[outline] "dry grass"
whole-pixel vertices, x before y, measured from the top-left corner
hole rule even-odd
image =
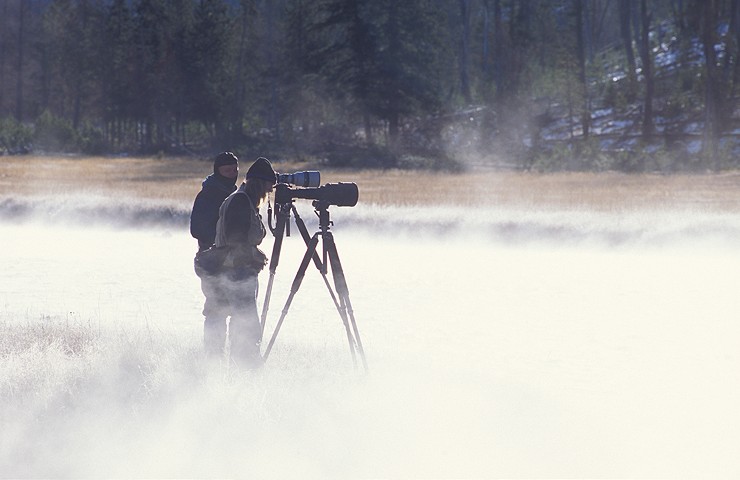
[[[504,171],[469,172],[460,174],[394,170],[340,170],[305,164],[276,162],[275,166],[278,171],[289,172],[301,169],[321,169],[322,182],[354,181],[360,187],[360,202],[384,205],[457,205],[474,207],[495,205],[602,210],[608,211],[639,208],[668,208],[712,210],[730,212],[740,211],[740,171],[719,174],[673,175],[602,173],[567,173],[545,174]],[[81,193],[103,194],[187,203],[191,202],[200,187],[201,180],[212,170],[210,161],[179,158],[44,157],[28,156],[0,158],[0,196]]]

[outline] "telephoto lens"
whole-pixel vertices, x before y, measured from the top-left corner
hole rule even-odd
[[[318,189],[320,192],[320,199],[332,205],[353,207],[357,204],[359,196],[359,191],[357,185],[354,183],[330,183],[323,186]]]
[[[307,187],[314,188],[320,185],[320,171],[299,171],[297,172],[288,174],[282,173],[276,173],[277,183],[291,184],[300,187]]]
[[[319,201],[329,205],[344,206],[352,207],[356,205],[359,197],[359,191],[356,183],[330,183],[317,188],[297,189],[289,191],[293,198],[310,199]]]

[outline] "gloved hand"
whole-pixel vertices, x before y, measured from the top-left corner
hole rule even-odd
[[[253,257],[255,266],[259,269],[257,270],[262,270],[268,263],[268,258],[264,252],[260,248],[256,248]]]

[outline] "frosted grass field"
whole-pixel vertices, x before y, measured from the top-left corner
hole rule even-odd
[[[54,201],[36,200],[23,207],[23,219],[7,216],[0,224],[3,247],[0,257],[0,477],[71,477],[428,478],[519,477],[737,478],[740,474],[737,446],[740,442],[740,250],[739,213],[640,209],[614,213],[554,209],[385,207],[361,204],[352,209],[331,208],[334,230],[370,369],[368,377],[353,370],[342,325],[318,273],[311,266],[264,369],[240,373],[224,363],[206,364],[200,356],[202,294],[191,266],[195,245],[181,220],[188,206],[172,210],[181,221],[135,221],[145,208],[134,201],[91,222],[84,204],[53,210]],[[296,229],[285,242],[271,302],[269,331],[280,313],[304,247]],[[317,225],[309,204],[298,207],[311,232]]]

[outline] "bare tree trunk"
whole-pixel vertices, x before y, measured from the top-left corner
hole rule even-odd
[[[578,69],[578,76],[581,93],[581,121],[583,137],[586,138],[589,136],[591,116],[590,115],[590,108],[589,95],[586,74],[586,49],[584,37],[584,25],[583,21],[584,9],[584,0],[575,0],[576,34]]]
[[[642,62],[642,69],[646,87],[643,109],[643,118],[642,133],[645,138],[651,137],[654,132],[653,107],[654,87],[654,81],[652,71],[652,60],[651,51],[649,43],[649,33],[652,14],[647,11],[647,0],[641,0],[640,16],[641,18],[641,46],[640,51]]]
[[[497,89],[500,82],[498,75],[500,60],[500,24],[500,0],[484,0],[483,4],[484,10],[484,18],[482,46],[483,54],[483,65],[482,63],[484,85],[481,91],[482,100],[487,107],[484,112],[481,127],[480,146],[484,150],[490,147],[492,137],[491,133],[495,127],[493,108],[495,98],[493,89]]]
[[[632,45],[632,36],[630,23],[631,0],[619,0],[619,9],[620,33],[627,61],[627,73],[628,81],[633,84],[636,80],[636,65],[634,53]]]
[[[582,39],[585,58],[591,61],[593,57],[593,33],[594,25],[591,17],[592,13],[589,9],[589,4],[594,2],[582,1],[580,6],[581,10],[581,17]]]
[[[268,115],[268,125],[270,129],[274,134],[276,140],[280,141],[281,136],[280,127],[280,109],[278,89],[279,85],[279,80],[277,75],[276,54],[277,47],[275,37],[276,26],[275,17],[275,8],[272,1],[265,2],[266,30],[266,38],[265,40],[267,53],[268,73],[270,80],[270,97]]]
[[[483,21],[482,44],[482,70],[485,80],[488,80],[490,71],[489,52],[490,49],[489,44],[490,22],[490,6],[488,0],[483,0]]]
[[[684,8],[684,4],[683,0],[672,0],[671,4],[671,8],[673,13],[675,23],[678,27],[679,31],[682,32],[686,29],[686,17]]]
[[[501,92],[503,89],[503,45],[504,37],[503,33],[501,0],[493,0],[494,34],[493,57],[493,78],[497,93],[497,96],[501,97]]]
[[[728,50],[728,54],[725,59],[725,75],[728,80],[729,88],[728,97],[734,102],[735,95],[740,72],[740,0],[732,0],[730,6],[729,14],[730,20],[730,25],[727,38]]]
[[[18,43],[17,72],[16,97],[16,118],[20,123],[23,119],[23,77],[24,55],[24,41],[23,41],[25,25],[25,8],[26,2],[22,0],[19,3],[19,8]]]
[[[467,104],[471,104],[472,100],[469,75],[470,61],[470,0],[459,0],[460,14],[461,15],[462,29],[460,43],[460,51],[459,70],[461,86],[461,92]]]
[[[717,146],[722,127],[722,84],[717,65],[717,58],[714,46],[717,42],[715,35],[717,12],[717,5],[716,0],[705,0],[702,4],[702,25],[701,34],[705,59],[706,76],[705,93],[705,147],[713,158],[716,158]]]
[[[4,24],[0,28],[0,115],[2,115],[3,109],[5,85],[5,75],[6,53],[6,37],[5,33],[8,25]],[[5,23],[8,16],[7,11],[8,2],[3,0],[2,18],[3,23]]]
[[[242,1],[240,12],[241,21],[238,52],[237,73],[235,77],[236,103],[232,111],[233,116],[230,120],[232,131],[237,138],[241,139],[244,133],[242,118],[246,100],[246,87],[244,74],[247,61],[249,20],[249,7],[247,2]]]
[[[392,51],[399,51],[400,39],[400,33],[398,9],[398,3],[392,2],[388,11],[388,25],[389,49]],[[396,107],[390,110],[387,118],[388,122],[388,144],[394,149],[399,146],[400,128],[400,112]]]
[[[610,8],[611,0],[605,0],[600,11],[595,7],[593,12],[595,23],[595,27],[592,33],[592,43],[590,52],[591,56],[589,58],[591,62],[596,53],[596,49],[592,45],[600,45],[602,42],[602,37],[605,31],[604,26],[605,21]],[[598,16],[598,20],[596,20]]]
[[[736,35],[735,42],[736,54],[736,58],[733,79],[733,93],[732,97],[735,98],[736,89],[740,83],[740,0],[734,0],[734,17],[736,20]]]

